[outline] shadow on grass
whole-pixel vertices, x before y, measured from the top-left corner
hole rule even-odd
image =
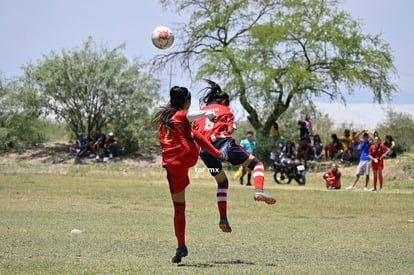
[[[177,266],[188,267],[209,268],[212,267],[224,265],[255,265],[255,263],[241,260],[231,260],[227,261],[214,261],[210,263],[204,263],[186,264],[181,264]]]

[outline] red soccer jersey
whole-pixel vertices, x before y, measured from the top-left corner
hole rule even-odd
[[[375,145],[371,145],[370,149],[369,147],[369,152],[373,158],[380,160],[378,162],[374,162],[374,161],[371,162],[373,171],[374,170],[378,170],[382,169],[384,165],[383,163],[384,163],[383,159],[379,159],[388,149],[385,145],[381,144],[380,143],[378,150]]]
[[[191,125],[188,120],[186,116],[188,110],[180,110],[175,113],[171,119],[176,125],[172,130],[163,127],[159,124],[158,137],[161,145],[163,161],[162,164],[164,166],[175,160],[179,158],[183,155],[192,151],[192,149],[197,157],[198,153],[197,147],[192,138],[191,132],[192,130]]]
[[[218,121],[214,123],[207,118],[202,118],[194,120],[194,128],[207,138],[212,142],[216,141],[216,140],[225,138],[229,138],[232,136],[227,132],[228,127],[236,128],[234,119],[234,115],[229,107],[219,104],[211,104],[202,108],[201,110],[207,110],[211,111],[215,113]]]
[[[381,144],[380,143],[378,150],[375,145],[371,145],[370,149],[369,150],[369,154],[370,152],[371,156],[377,159],[379,159],[388,149],[385,145]]]

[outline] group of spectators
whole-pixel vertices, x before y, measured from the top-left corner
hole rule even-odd
[[[304,120],[298,122],[299,130],[298,146],[296,147],[294,142],[288,140],[285,144],[281,144],[281,157],[285,160],[301,160],[307,168],[309,160],[316,160],[321,159],[333,161],[331,169],[324,173],[323,177],[326,183],[327,188],[332,190],[341,188],[341,173],[335,160],[361,163],[361,156],[364,155],[363,163],[367,166],[371,167],[371,161],[374,175],[374,187],[371,191],[377,191],[377,180],[380,184],[380,191],[382,191],[382,185],[383,181],[382,172],[382,164],[383,158],[393,158],[397,157],[397,150],[396,145],[391,135],[386,135],[385,140],[382,144],[378,132],[374,132],[373,135],[368,137],[368,131],[364,130],[359,133],[353,132],[349,129],[345,129],[343,135],[339,137],[335,132],[331,136],[331,141],[326,144],[323,143],[319,134],[314,134],[312,128],[312,123],[307,115]],[[359,179],[360,175],[366,175],[366,180],[364,190],[368,191],[369,171],[372,169],[364,167],[366,169],[358,168],[354,183],[346,190],[354,190],[355,186]],[[272,146],[270,156],[270,167],[272,168],[277,157],[277,146]],[[359,138],[360,133],[364,133],[364,139]],[[368,148],[365,148],[367,144],[369,144]],[[366,141],[369,137],[370,142]],[[380,150],[382,154],[378,153]],[[379,156],[376,156],[377,152]]]
[[[118,143],[113,132],[109,132],[108,137],[99,129],[97,129],[93,138],[89,136],[85,138],[83,133],[78,133],[77,138],[75,144],[71,148],[71,155],[77,159],[88,156],[91,157],[95,157],[97,161],[101,159],[105,162],[109,159],[115,158],[118,154]]]
[[[284,155],[288,155],[289,158],[296,158],[304,162],[306,167],[309,160],[319,160],[317,159],[333,160],[337,159],[341,161],[346,161],[355,162],[359,160],[361,142],[357,137],[356,139],[357,132],[351,132],[350,129],[345,129],[343,135],[339,137],[335,132],[331,136],[331,141],[326,144],[323,143],[319,134],[313,134],[312,123],[307,115],[304,121],[298,121],[299,131],[299,142],[297,148],[293,142],[289,141],[281,148]],[[395,143],[391,135],[387,135],[383,144],[392,150],[388,157],[395,158],[397,154]],[[373,137],[378,136],[378,132],[374,132]],[[273,162],[272,158],[274,153],[271,153],[271,162]],[[272,148],[273,151],[276,148]]]

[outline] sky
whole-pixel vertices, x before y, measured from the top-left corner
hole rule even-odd
[[[7,78],[22,75],[21,66],[35,62],[53,51],[78,47],[91,36],[98,42],[110,48],[126,43],[124,54],[131,60],[136,57],[145,63],[161,51],[152,45],[150,37],[152,30],[156,27],[162,25],[170,26],[173,30],[177,23],[186,19],[188,15],[179,15],[163,9],[157,0],[47,0],[0,0],[0,30],[1,34],[0,53],[0,72]],[[414,1],[410,0],[342,0],[339,6],[360,21],[365,31],[372,34],[382,33],[383,39],[391,44],[399,77],[395,81],[399,88],[399,93],[394,97],[393,104],[414,104],[414,58],[411,52],[414,42],[414,38],[412,34]],[[372,95],[368,92],[360,92],[355,95],[346,99],[348,103],[372,103]],[[192,88],[193,83],[189,85],[190,80],[184,75],[174,72],[173,77],[184,83],[172,83]],[[165,72],[160,77],[165,80],[169,78],[169,74]]]

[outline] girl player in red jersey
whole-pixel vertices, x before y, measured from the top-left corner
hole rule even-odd
[[[178,245],[176,252],[172,259],[172,263],[180,263],[182,258],[188,255],[188,251],[185,242],[185,228],[186,224],[185,213],[185,189],[189,183],[188,171],[190,167],[194,166],[198,160],[199,148],[198,144],[216,158],[221,156],[221,152],[211,145],[209,141],[198,132],[192,129],[191,122],[195,119],[204,117],[215,122],[216,116],[212,111],[197,111],[189,112],[188,110],[191,104],[191,94],[186,87],[173,86],[170,91],[170,101],[168,105],[158,112],[154,119],[158,126],[158,136],[162,150],[162,165],[167,171],[167,177],[174,208],[174,227]]]
[[[373,144],[369,149],[369,156],[372,161],[371,164],[373,172],[374,179],[373,182],[374,187],[370,190],[373,191],[377,191],[377,182],[379,178],[379,183],[380,187],[379,191],[382,192],[383,184],[383,177],[382,172],[384,165],[384,157],[388,154],[390,153],[391,149],[382,144],[381,145],[381,140],[379,136],[375,136],[373,140]]]
[[[211,80],[206,80],[209,85],[206,89],[204,97],[200,100],[207,105],[200,110],[215,112],[218,121],[214,122],[204,118],[196,119],[193,124],[193,127],[209,140],[213,144],[215,148],[219,148],[222,152],[224,147],[227,154],[226,159],[234,165],[241,165],[248,168],[253,171],[253,176],[255,189],[254,200],[259,201],[263,201],[269,204],[273,204],[277,201],[263,191],[264,181],[264,165],[258,158],[248,153],[237,144],[231,135],[235,128],[234,115],[229,107],[229,96],[221,90],[220,86]],[[227,219],[227,202],[228,180],[221,163],[222,162],[205,150],[200,150],[200,156],[208,168],[209,172],[215,179],[218,185],[217,190],[217,202],[220,215],[219,227],[225,232],[231,232],[231,228]]]

